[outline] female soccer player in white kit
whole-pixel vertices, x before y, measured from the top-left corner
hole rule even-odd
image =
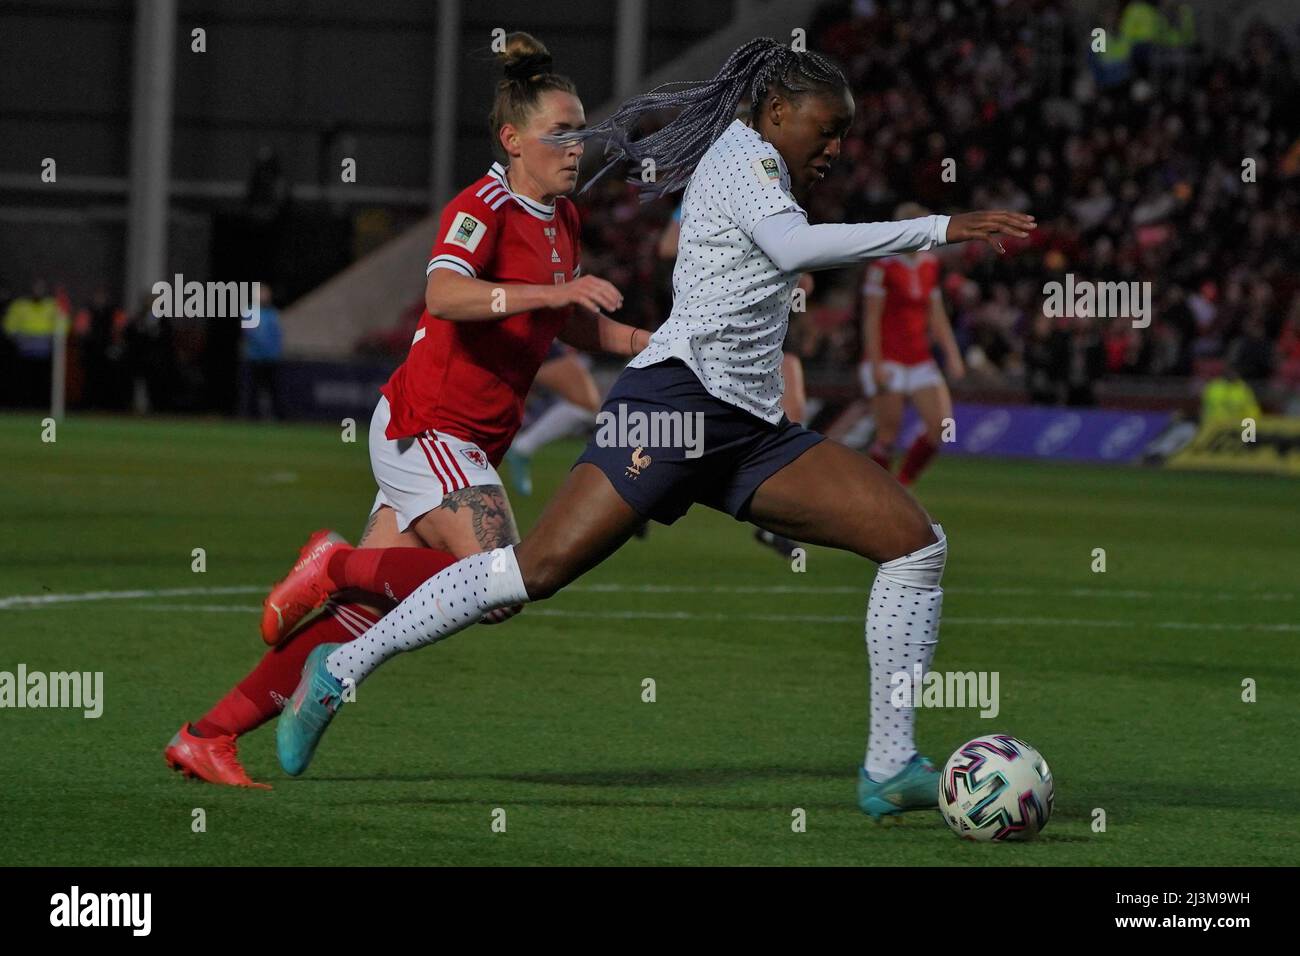
[[[847,550],[880,564],[868,600],[865,634],[871,672],[870,733],[858,784],[858,805],[873,818],[937,806],[937,771],[913,744],[913,711],[891,705],[892,673],[928,667],[937,640],[946,549],[944,532],[900,485],[870,460],[783,417],[780,364],[792,293],[800,273],[963,240],[1028,235],[1034,219],[1014,212],[988,212],[871,224],[809,224],[797,196],[825,177],[852,122],[855,104],[842,73],[818,53],[794,51],[771,39],[754,39],[734,52],[713,81],[632,98],[589,134],[607,135],[614,161],[654,159],[659,176],[651,191],[670,192],[686,183],[672,313],[606,396],[606,411],[703,417],[703,451],[670,443],[592,441],[534,527],[518,544],[466,558],[430,578],[369,632],[345,646],[315,650],[276,731],[281,765],[292,775],[304,770],[348,687],[364,679],[391,656],[447,638],[496,608],[548,598],[619,548],[646,516],[669,524],[698,501],[794,539]],[[630,135],[646,111],[680,108],[674,121],[636,141]],[[737,104],[747,94],[755,106],[751,126],[734,119]]]

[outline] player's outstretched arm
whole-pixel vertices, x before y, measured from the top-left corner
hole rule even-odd
[[[936,215],[892,222],[849,224],[809,224],[804,213],[792,210],[768,216],[754,226],[753,240],[784,273],[841,267],[867,259],[925,250],[937,245],[979,238],[988,241],[1001,251],[997,237],[1002,234],[1024,239],[1035,226],[1033,216],[1005,211],[970,213],[953,216]]]
[[[431,314],[450,321],[485,321],[498,320],[510,315],[541,309],[555,309],[577,304],[596,309],[616,310],[622,306],[622,296],[612,284],[593,276],[582,276],[572,282],[553,285],[492,282],[459,274],[449,269],[434,269],[429,275],[426,285],[425,304]]]

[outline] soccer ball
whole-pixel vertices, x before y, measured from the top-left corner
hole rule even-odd
[[[979,841],[1026,840],[1033,838],[1047,823],[1052,811],[1054,796],[1053,778],[1046,762],[1037,750],[1023,741],[1007,735],[991,735],[974,739],[961,746],[946,762],[939,781],[939,804],[941,813],[951,829],[964,839]]]

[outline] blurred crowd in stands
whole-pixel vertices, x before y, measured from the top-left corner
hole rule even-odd
[[[1060,3],[970,0],[860,1],[824,6],[808,44],[840,61],[857,93],[858,110],[840,162],[808,203],[812,222],[888,219],[898,202],[912,198],[942,212],[995,208],[1031,211],[1041,225],[1030,241],[1007,244],[1006,257],[974,243],[945,252],[944,295],[974,383],[1022,385],[1036,401],[1091,403],[1094,385],[1102,376],[1212,376],[1231,363],[1244,379],[1283,395],[1300,387],[1300,131],[1295,64],[1281,37],[1261,24],[1247,28],[1233,56],[1214,55],[1199,43],[1191,11],[1182,3],[1134,3],[1108,8],[1105,52],[1090,52],[1085,67],[1072,51],[1091,47],[1090,33]],[[655,256],[656,239],[672,208],[640,206],[632,188],[606,182],[585,197],[585,269],[623,287],[633,319],[652,327],[665,315],[666,272]],[[850,365],[860,353],[856,273],[820,282],[807,316],[792,326],[793,343],[815,374],[818,365]],[[1130,317],[1050,319],[1043,315],[1043,285],[1068,273],[1078,280],[1151,282],[1153,314],[1150,328],[1134,328]]]
[[[277,377],[282,356],[281,329],[270,286],[262,282],[258,321],[251,329],[227,320],[176,320],[155,315],[152,298],[147,297],[129,314],[100,287],[86,303],[74,303],[66,291],[39,278],[21,295],[0,287],[0,406],[50,408],[56,349],[64,343],[65,398],[69,408],[100,411],[177,412],[215,411],[252,417],[281,417]]]
[[[1033,212],[1040,226],[1030,240],[1006,243],[1007,256],[973,243],[942,250],[944,296],[969,371],[967,387],[1019,388],[1034,401],[1092,404],[1101,379],[1139,382],[1150,376],[1213,378],[1229,367],[1276,409],[1300,396],[1300,129],[1296,65],[1283,37],[1262,23],[1246,25],[1231,51],[1203,41],[1189,7],[1178,1],[1112,3],[1099,24],[1086,23],[1062,0],[841,0],[823,6],[808,33],[808,46],[838,59],[857,93],[858,110],[841,159],[807,204],[812,222],[888,220],[899,201],[915,200],[939,212],[1002,208]],[[13,299],[0,291],[4,360],[21,370],[0,384],[7,404],[48,384],[49,333],[57,321],[69,322],[84,404],[96,408],[164,407],[178,377],[203,373],[189,332],[153,318],[145,307],[129,315],[101,293],[88,303],[73,304],[44,287]],[[584,219],[583,271],[606,278],[625,292],[624,320],[654,329],[671,308],[671,263],[657,248],[675,202],[642,203],[636,189],[610,175],[578,198]],[[820,275],[806,313],[793,318],[789,348],[802,354],[814,386],[820,374],[852,369],[860,353],[858,272]],[[1151,283],[1151,324],[1137,329],[1129,316],[1053,318],[1043,315],[1044,285],[1070,274],[1078,281]],[[357,354],[395,363],[404,355],[421,312],[418,288],[411,307],[392,328],[357,341]],[[1105,48],[1098,50],[1093,27],[1105,28]]]

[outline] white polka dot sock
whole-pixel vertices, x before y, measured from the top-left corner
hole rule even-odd
[[[351,679],[357,685],[391,656],[445,639],[478,621],[490,610],[529,601],[512,546],[470,556],[446,568],[422,584],[362,636],[337,648],[327,659],[326,668],[337,680]]]
[[[898,773],[916,752],[914,741],[914,709],[894,707],[891,695],[897,684],[892,675],[902,671],[912,680],[914,664],[920,662],[923,676],[928,670],[937,642],[943,594],[940,584],[946,558],[946,538],[940,525],[932,525],[938,540],[931,545],[879,566],[869,599],[865,632],[870,668],[870,730],[864,767],[873,780],[882,781]]]

